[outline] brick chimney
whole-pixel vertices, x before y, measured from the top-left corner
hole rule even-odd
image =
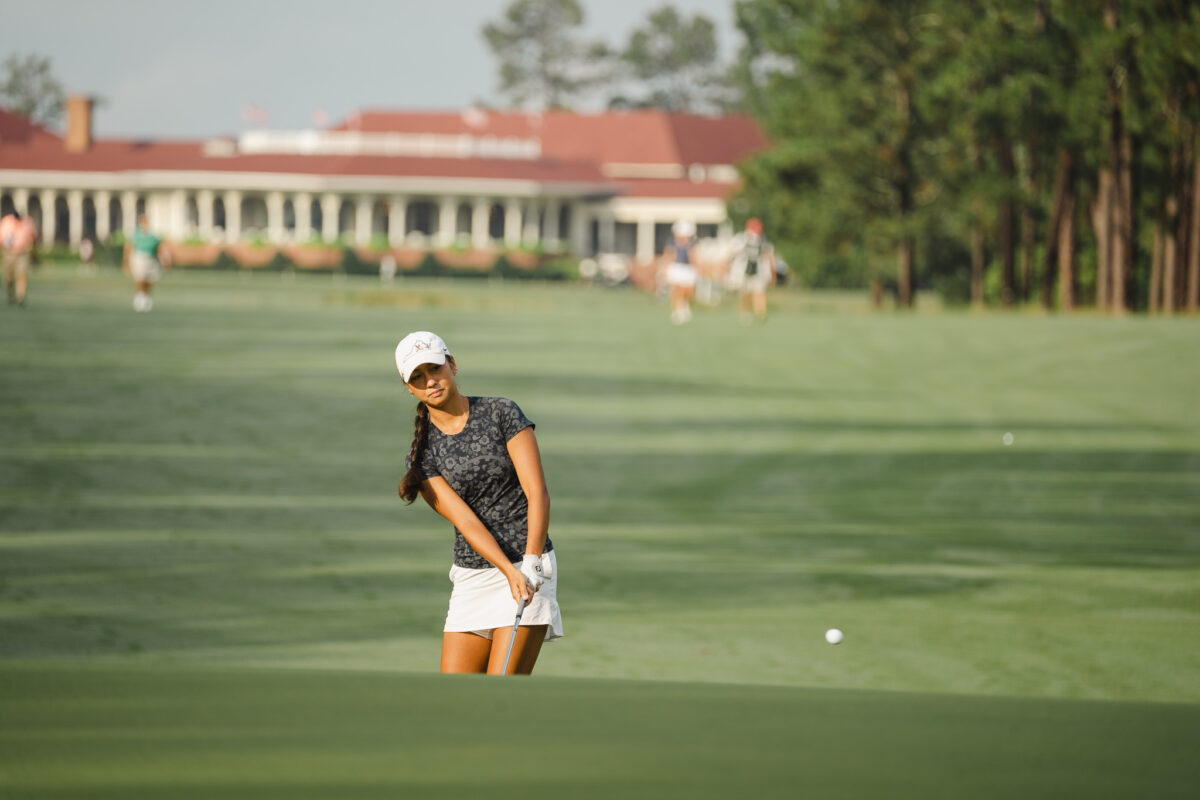
[[[85,152],[90,148],[92,141],[92,115],[93,99],[85,95],[73,94],[67,96],[65,100],[66,132],[64,143],[66,151],[74,153]]]

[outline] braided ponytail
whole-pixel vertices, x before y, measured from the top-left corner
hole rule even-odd
[[[414,425],[414,436],[409,455],[409,467],[399,485],[398,494],[407,503],[411,504],[419,492],[419,486],[424,477],[419,467],[425,450],[429,423],[429,412],[425,404],[418,402]]]

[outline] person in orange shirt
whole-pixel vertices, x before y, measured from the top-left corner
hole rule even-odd
[[[37,231],[30,219],[15,211],[0,219],[0,242],[3,248],[3,278],[9,304],[24,305],[26,295],[28,270],[36,247]]]

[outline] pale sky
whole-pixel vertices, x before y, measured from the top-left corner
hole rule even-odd
[[[170,137],[193,138],[237,132],[253,126],[242,118],[248,104],[267,110],[267,128],[284,129],[310,128],[323,110],[333,122],[360,108],[456,109],[480,101],[502,107],[496,88],[497,66],[479,31],[486,22],[501,19],[507,0],[85,0],[0,0],[0,60],[15,53],[50,56],[55,73],[68,91],[99,95],[105,101],[94,116],[94,132],[100,136]],[[623,47],[631,30],[668,0],[581,0],[586,16],[583,34]],[[683,14],[703,13],[716,23],[723,60],[731,61],[741,40],[733,21],[733,0],[669,0]]]

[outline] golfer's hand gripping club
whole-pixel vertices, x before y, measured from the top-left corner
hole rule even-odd
[[[552,566],[548,557],[531,554],[526,554],[523,559],[520,570],[535,592],[544,582],[552,577]]]

